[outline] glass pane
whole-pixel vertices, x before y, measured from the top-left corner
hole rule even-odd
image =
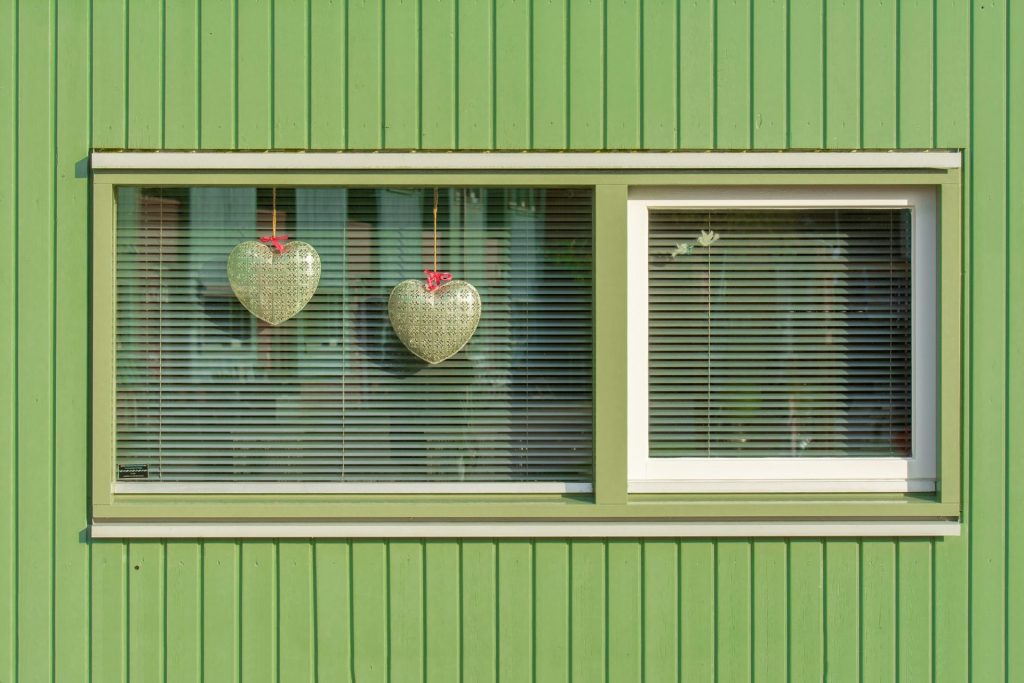
[[[432,189],[334,188],[124,188],[118,190],[117,261],[117,462],[121,478],[180,481],[590,481],[592,452],[592,196],[588,189],[442,189],[438,192],[437,267],[475,285],[483,303],[477,333],[457,355],[433,367],[409,353],[396,336],[387,317],[390,289],[405,279],[419,279],[434,263]],[[276,327],[251,316],[234,295],[227,278],[226,257],[238,243],[269,234],[276,204],[278,233],[311,244],[319,254],[323,270],[316,294],[299,314]]]
[[[858,457],[905,457],[911,454],[911,262],[909,210],[857,209],[801,210],[652,210],[649,235],[649,404],[650,452],[653,457]]]

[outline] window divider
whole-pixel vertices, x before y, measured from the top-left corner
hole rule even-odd
[[[624,503],[627,499],[627,372],[627,290],[626,283],[628,185],[596,185],[594,197],[594,333],[594,497],[598,504]]]

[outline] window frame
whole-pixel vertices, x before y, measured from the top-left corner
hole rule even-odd
[[[958,533],[960,512],[961,176],[959,151],[887,152],[648,153],[242,153],[94,152],[91,158],[92,192],[92,429],[91,534],[96,537],[522,536],[945,535]],[[176,186],[212,185],[475,186],[588,186],[594,189],[594,469],[593,492],[499,494],[477,493],[237,493],[223,494],[114,492],[115,328],[115,187],[128,184]],[[628,491],[628,372],[627,213],[629,188],[636,187],[725,187],[872,186],[933,187],[937,194],[939,315],[936,491],[932,492],[784,493],[640,493]]]
[[[938,363],[937,228],[936,193],[928,187],[873,186],[811,187],[780,186],[769,188],[632,188],[629,200],[629,258],[627,287],[629,291],[629,491],[633,493],[732,492],[934,492],[936,480],[936,426]],[[910,457],[763,457],[653,458],[648,455],[648,237],[649,211],[667,208],[706,209],[785,209],[878,208],[911,210],[912,380],[912,453]]]

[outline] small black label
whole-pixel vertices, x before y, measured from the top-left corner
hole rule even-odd
[[[134,464],[132,465],[118,465],[118,479],[148,479],[148,464]]]

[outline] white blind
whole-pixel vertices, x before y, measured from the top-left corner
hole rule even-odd
[[[389,290],[403,279],[419,279],[432,262],[432,189],[281,188],[277,192],[278,232],[314,245],[322,259],[319,290],[301,314],[274,328],[254,318],[236,300],[226,278],[226,258],[236,243],[270,233],[271,191],[266,188],[119,188],[117,242],[117,462],[119,478],[163,481],[586,482],[592,477],[592,196],[588,189],[442,189],[439,193],[439,267],[477,286],[484,310],[476,335],[458,355],[434,367],[409,354],[391,330],[387,310]]]
[[[651,457],[909,456],[911,452],[911,276],[910,211],[904,209],[694,210],[652,210],[649,219],[649,445]],[[701,232],[720,236],[709,246],[700,246]]]

